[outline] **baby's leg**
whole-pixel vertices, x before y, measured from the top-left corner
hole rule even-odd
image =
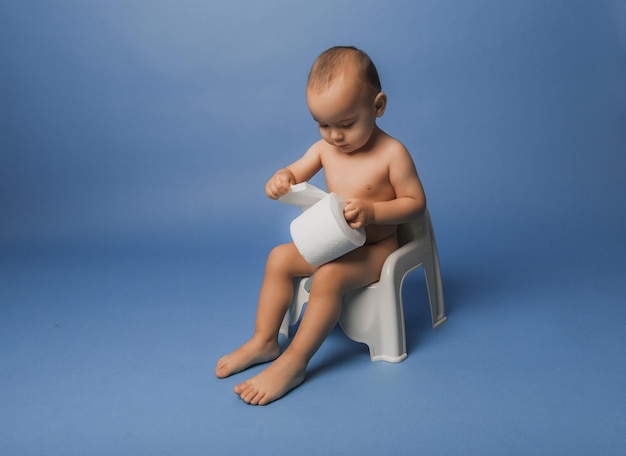
[[[216,376],[223,378],[246,369],[253,365],[276,359],[280,353],[278,342],[278,335],[281,323],[291,303],[293,294],[293,277],[311,275],[314,269],[304,261],[293,244],[286,244],[277,247],[271,252],[268,258],[258,303],[255,329],[252,338],[238,349],[218,360],[216,367]]]
[[[285,352],[271,365],[257,376],[235,387],[235,392],[245,401],[254,405],[264,405],[281,397],[304,381],[306,368],[310,360],[337,323],[340,315],[342,295],[346,292],[379,280],[382,265],[387,257],[396,247],[395,239],[376,244],[367,245],[350,253],[340,259],[319,268],[315,273],[311,286],[310,298],[298,330],[292,342]]]

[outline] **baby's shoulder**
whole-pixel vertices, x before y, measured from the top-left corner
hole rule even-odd
[[[306,151],[309,153],[320,155],[324,154],[329,148],[329,145],[322,139],[320,139],[315,142],[308,147],[310,148]]]
[[[395,138],[383,132],[377,145],[377,150],[381,155],[385,155],[392,159],[401,156],[405,156],[409,155],[408,149],[406,147],[402,142]]]

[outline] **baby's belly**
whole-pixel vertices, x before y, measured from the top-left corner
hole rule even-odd
[[[365,228],[366,230],[366,244],[371,244],[379,242],[384,239],[397,235],[397,225],[370,225]]]

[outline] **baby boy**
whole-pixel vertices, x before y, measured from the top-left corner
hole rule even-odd
[[[277,171],[267,184],[265,190],[270,198],[277,199],[289,192],[291,185],[307,181],[324,167],[327,189],[345,200],[344,217],[352,229],[364,227],[366,234],[365,245],[333,261],[316,268],[306,262],[292,243],[277,246],[269,254],[259,297],[254,333],[249,341],[217,362],[216,375],[223,378],[246,369],[252,365],[273,361],[264,371],[235,387],[235,393],[251,405],[264,405],[280,398],[304,381],[308,363],[337,323],[340,315],[343,294],[379,280],[383,263],[389,254],[398,248],[397,225],[421,214],[425,208],[425,195],[412,159],[405,147],[378,127],[376,121],[385,111],[388,97],[383,93],[376,68],[367,54],[353,47],[334,47],[321,54],[310,71],[306,92],[307,104],[323,138],[311,146],[302,157],[286,167]],[[294,278],[313,275],[309,300],[297,332],[286,350],[281,355],[278,340],[280,325],[291,303],[294,291]]]

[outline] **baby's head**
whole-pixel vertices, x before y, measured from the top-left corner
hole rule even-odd
[[[386,105],[386,96],[382,91],[377,69],[367,54],[353,47],[332,47],[321,54],[315,62],[310,72],[307,87],[307,104],[314,118],[318,123],[322,137],[327,142],[344,152],[349,153],[359,150],[368,143],[376,127],[376,118],[383,115]]]
[[[348,46],[337,46],[324,51],[317,59],[314,63],[309,74],[307,89],[316,92],[322,91],[328,88],[337,77],[342,76],[347,76],[364,92],[374,96],[381,91],[381,85],[377,70],[374,64],[368,55],[364,52],[354,47]]]

